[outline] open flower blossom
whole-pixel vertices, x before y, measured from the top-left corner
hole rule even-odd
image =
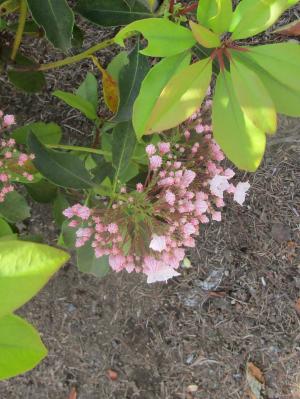
[[[33,180],[33,175],[28,172],[28,166],[31,160],[34,159],[34,155],[22,153],[17,150],[15,140],[11,138],[7,139],[4,139],[3,134],[7,129],[15,123],[15,119],[13,115],[5,114],[0,110],[0,185],[0,202],[4,202],[8,193],[14,191],[15,187],[13,183],[22,180],[30,182]]]
[[[184,128],[181,143],[163,142],[156,144],[150,144],[145,148],[149,161],[149,171],[146,181],[138,183],[135,190],[130,191],[129,186],[122,195],[122,200],[117,199],[107,208],[100,202],[90,209],[77,203],[64,211],[64,215],[70,220],[69,225],[76,228],[76,246],[91,245],[94,249],[96,257],[108,256],[109,263],[112,269],[117,272],[124,270],[144,273],[147,277],[147,282],[165,281],[179,274],[178,269],[184,258],[186,249],[196,245],[195,239],[199,234],[201,225],[213,221],[220,222],[222,218],[222,209],[230,198],[242,205],[249,187],[249,182],[239,183],[235,186],[231,181],[235,174],[231,168],[224,169],[221,164],[224,155],[217,143],[213,140],[209,125],[205,124],[203,129],[199,127],[200,121],[197,115],[189,120],[191,125]],[[188,130],[190,134],[184,134]]]

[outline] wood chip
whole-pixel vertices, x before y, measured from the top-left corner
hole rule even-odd
[[[249,393],[250,399],[263,399],[263,395],[265,388],[265,379],[263,374],[262,371],[251,362],[247,362],[246,375],[247,381],[249,388]]]

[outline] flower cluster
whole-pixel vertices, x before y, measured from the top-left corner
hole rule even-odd
[[[17,181],[21,179],[21,178],[26,181],[32,181],[34,176],[30,173],[28,173],[28,168],[26,168],[28,161],[35,159],[33,154],[28,155],[24,153],[20,153],[16,148],[16,143],[14,139],[10,139],[6,140],[1,137],[0,142],[0,202],[4,201],[8,193],[14,191],[14,185],[10,183],[13,180]],[[5,115],[0,109],[0,132],[2,135],[4,131],[15,123],[15,119],[13,115]]]
[[[212,137],[210,125],[203,125],[197,115],[189,121],[181,141],[176,143],[161,142],[156,145],[150,144],[145,148],[149,159],[149,171],[146,181],[138,183],[135,190],[129,192],[123,187],[117,200],[108,208],[95,207],[91,208],[77,204],[65,210],[64,215],[70,219],[70,226],[77,228],[76,234],[77,238],[76,246],[90,245],[94,248],[96,257],[107,256],[112,269],[118,272],[122,270],[141,272],[147,275],[147,282],[164,281],[179,274],[178,269],[185,256],[186,248],[195,246],[195,238],[199,233],[200,226],[211,221],[221,221],[223,208],[226,200],[230,198],[242,205],[249,187],[249,182],[234,184],[230,181],[235,174],[232,169],[225,169],[220,165],[225,156]]]

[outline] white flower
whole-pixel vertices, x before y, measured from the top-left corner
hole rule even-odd
[[[171,278],[180,275],[180,273],[179,273],[170,266],[165,265],[161,266],[161,265],[155,269],[148,270],[146,273],[147,275],[147,282],[148,284],[156,282],[166,281]]]
[[[228,177],[219,175],[215,175],[210,181],[210,190],[212,194],[220,198],[223,198],[223,192],[228,189],[228,188],[230,185],[228,181]]]
[[[250,186],[249,182],[239,182],[236,187],[234,194],[234,200],[241,205],[244,203],[247,191],[249,190]]]
[[[149,247],[153,250],[159,252],[161,252],[166,249],[166,240],[165,236],[159,236],[154,234],[150,243]]]

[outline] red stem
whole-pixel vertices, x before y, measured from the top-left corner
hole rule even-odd
[[[222,49],[218,49],[217,48],[216,53],[220,67],[220,70],[223,71],[224,71],[225,67],[223,56],[223,52]]]
[[[169,11],[171,15],[172,13],[173,15],[174,9],[175,0],[171,0],[170,3]]]
[[[179,14],[182,15],[186,14],[193,11],[198,7],[198,3],[193,3],[192,5],[188,6],[185,8],[181,10],[180,10]]]

